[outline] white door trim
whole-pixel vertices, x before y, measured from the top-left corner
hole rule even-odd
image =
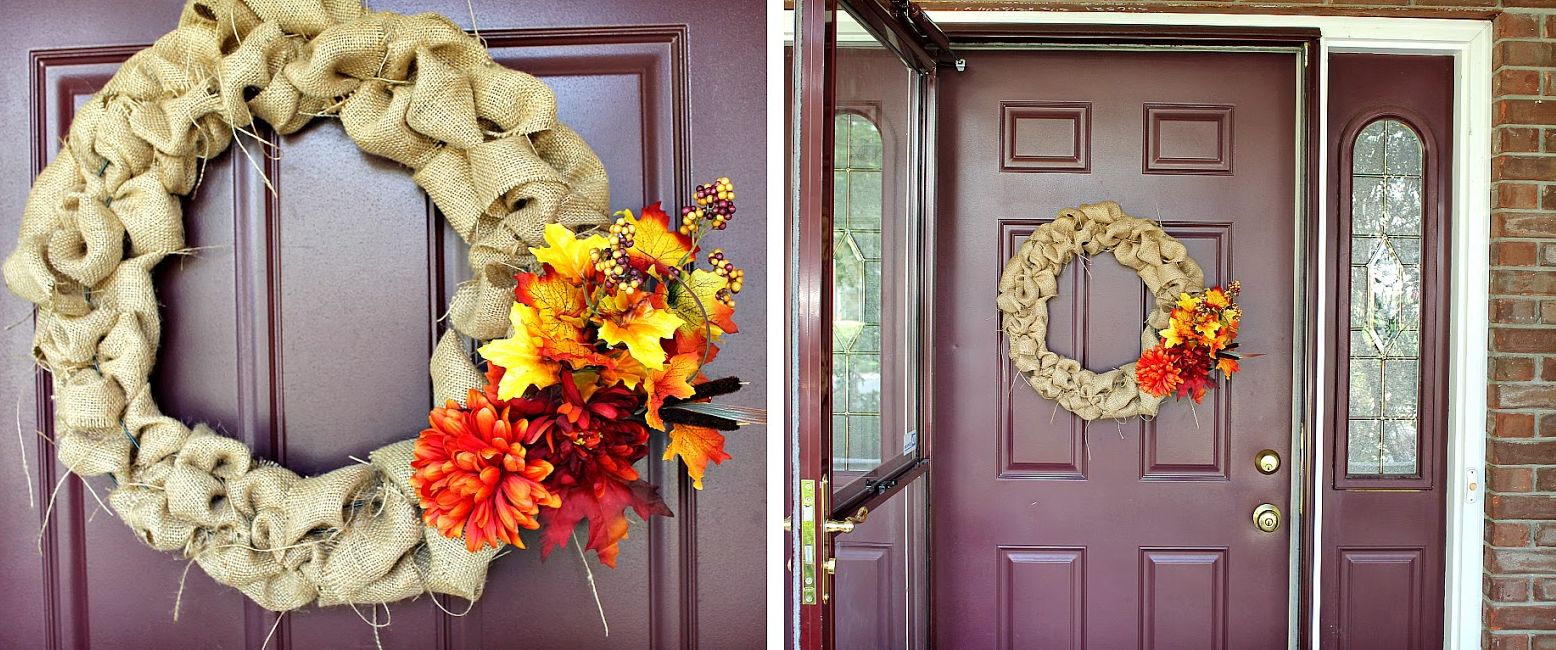
[[[1483,502],[1486,443],[1488,318],[1491,138],[1491,25],[1489,21],[1326,16],[1013,11],[930,11],[929,15],[936,23],[1002,23],[1320,28],[1319,142],[1327,142],[1327,52],[1361,52],[1448,55],[1455,57],[1453,186],[1450,299],[1446,575],[1444,648],[1479,649],[1482,630]],[[1311,639],[1318,639],[1319,557],[1314,553],[1311,581],[1315,602],[1308,622]],[[1320,327],[1317,377],[1326,376],[1325,353],[1332,344]],[[1312,438],[1321,459],[1328,437],[1319,417]],[[1313,539],[1322,539],[1321,499],[1315,499]],[[1319,232],[1329,232],[1326,202],[1319,200]],[[1314,466],[1311,486],[1323,485],[1323,462]],[[1318,196],[1327,196],[1327,174],[1318,174]],[[1319,169],[1327,169],[1326,147],[1319,146]],[[1326,259],[1328,243],[1319,238],[1319,259]],[[1317,413],[1324,412],[1324,391],[1317,391]],[[1320,293],[1318,308],[1322,314],[1330,298]],[[1318,284],[1325,287],[1327,272],[1320,264]]]

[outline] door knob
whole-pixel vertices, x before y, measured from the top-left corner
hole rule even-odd
[[[1279,454],[1275,451],[1271,449],[1264,449],[1257,454],[1255,458],[1255,465],[1258,471],[1267,475],[1275,473],[1280,468],[1281,462]]]
[[[1280,527],[1281,521],[1281,513],[1277,506],[1269,503],[1259,505],[1254,511],[1252,519],[1256,528],[1264,532],[1269,533],[1276,531]]]

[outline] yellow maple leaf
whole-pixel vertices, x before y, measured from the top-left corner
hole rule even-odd
[[[688,475],[692,478],[694,487],[699,490],[703,488],[702,481],[709,460],[718,465],[732,457],[724,451],[725,438],[717,429],[680,424],[675,424],[670,432],[670,438],[663,459],[668,461],[679,455],[686,466]]]
[[[1175,326],[1159,330],[1159,333],[1162,339],[1164,347],[1175,347],[1182,344],[1183,340],[1178,330]]]
[[[724,333],[739,331],[732,319],[734,309],[717,299],[718,292],[728,286],[728,279],[713,272],[698,269],[681,275],[679,279],[672,282],[668,292],[668,305],[683,321],[682,330],[689,334],[703,335],[708,324],[707,332],[715,340]]]
[[[1188,293],[1181,293],[1176,304],[1178,308],[1190,311],[1196,310],[1200,302],[1198,298],[1193,296]]]
[[[660,340],[671,337],[683,322],[672,312],[655,308],[649,300],[618,294],[603,301],[612,304],[601,310],[602,319],[599,324],[599,338],[612,345],[625,344],[631,356],[650,370],[658,370],[665,366],[666,355]]]
[[[1208,318],[1197,325],[1195,329],[1206,337],[1213,337],[1217,330],[1221,329],[1221,324],[1218,318]]]
[[[647,397],[645,408],[645,422],[655,429],[665,431],[665,424],[659,412],[666,398],[673,397],[685,399],[690,397],[695,393],[695,389],[689,382],[698,371],[701,355],[696,353],[684,353],[670,358],[664,369],[648,371],[648,381],[644,384]]]
[[[590,250],[606,247],[606,240],[599,234],[580,239],[569,228],[557,223],[547,223],[543,234],[547,246],[529,249],[538,261],[547,264],[561,276],[570,282],[581,282],[594,269],[593,262],[590,258]]]
[[[506,369],[498,386],[498,399],[508,400],[521,396],[531,387],[545,388],[556,383],[560,368],[560,363],[546,358],[538,336],[532,335],[526,321],[531,317],[526,311],[533,309],[515,302],[509,313],[514,333],[512,337],[490,341],[477,351],[485,360]]]

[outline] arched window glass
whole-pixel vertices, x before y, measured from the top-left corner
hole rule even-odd
[[[1353,145],[1351,179],[1349,357],[1347,452],[1347,474],[1354,476],[1409,476],[1419,473],[1420,331],[1421,327],[1423,202],[1423,147],[1418,133],[1397,119],[1379,119],[1362,128]]]
[[[833,468],[867,470],[879,464],[881,457],[881,366],[883,146],[881,133],[871,120],[856,112],[839,112],[835,118],[834,184],[833,329]]]

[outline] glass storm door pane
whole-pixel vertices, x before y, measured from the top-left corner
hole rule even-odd
[[[1423,149],[1419,135],[1410,127],[1397,119],[1378,119],[1360,130],[1353,147],[1351,210],[1349,403],[1346,473],[1351,476],[1372,477],[1413,476],[1419,472],[1419,436],[1420,352],[1423,209]]]
[[[842,487],[853,478],[916,449],[916,321],[912,287],[916,258],[916,219],[910,199],[915,111],[918,75],[905,66],[898,54],[870,37],[848,12],[839,11],[836,57],[833,166],[832,468],[834,485]]]

